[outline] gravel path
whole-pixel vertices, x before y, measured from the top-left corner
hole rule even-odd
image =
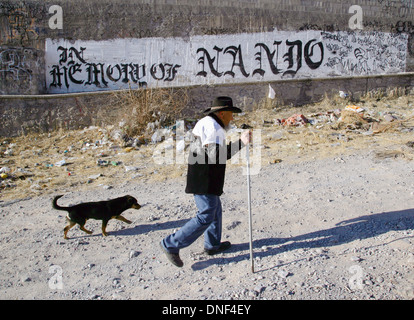
[[[414,184],[413,180],[414,162],[398,158],[378,158],[374,152],[361,151],[352,155],[292,163],[288,161],[264,166],[259,174],[251,177],[255,274],[251,273],[249,260],[246,179],[241,173],[241,168],[230,167],[226,179],[226,193],[222,196],[223,210],[223,240],[231,241],[233,245],[229,252],[212,257],[204,255],[202,238],[180,253],[185,265],[181,270],[170,264],[159,248],[159,242],[165,236],[181,226],[196,213],[192,196],[184,193],[185,178],[181,177],[162,182],[142,182],[139,177],[134,181],[108,189],[97,187],[82,191],[66,193],[59,203],[65,205],[112,198],[128,194],[135,196],[143,207],[139,210],[129,210],[123,215],[134,223],[130,225],[112,219],[106,228],[110,235],[104,238],[100,233],[100,222],[89,220],[87,228],[95,231],[93,235],[87,235],[75,227],[69,231],[70,240],[64,240],[65,213],[51,209],[51,195],[0,202],[0,299],[275,299],[414,299]]]

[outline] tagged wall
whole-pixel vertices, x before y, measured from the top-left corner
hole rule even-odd
[[[324,32],[316,31],[276,32],[211,36],[195,36],[188,39],[170,38],[119,39],[103,41],[78,41],[72,42],[62,39],[56,41],[47,39],[45,52],[46,68],[46,83],[48,92],[58,93],[146,87],[154,88],[180,86],[234,84],[239,83],[295,79],[388,74],[405,72],[406,68],[407,44],[408,36],[404,34],[394,34],[379,32]]]
[[[43,72],[44,68],[44,45],[38,40],[44,32],[43,28],[39,23],[45,16],[45,10],[43,6],[33,3],[21,3],[17,1],[1,1],[0,7],[0,93],[7,94],[21,93],[36,94],[45,90],[44,76]]]
[[[320,99],[326,93],[348,88],[356,94],[365,90],[393,86],[413,87],[413,79],[406,72],[414,72],[414,2],[410,0],[356,0],[352,2],[353,11],[349,2],[335,0],[306,1],[300,0],[275,1],[271,0],[242,1],[236,0],[96,0],[2,0],[0,6],[0,95],[26,95],[98,91],[130,87],[189,86],[192,99],[188,109],[194,113],[204,109],[215,94],[231,94],[237,102],[247,106],[264,98],[268,83],[272,81],[280,102],[300,104]],[[90,123],[105,124],[114,108],[104,100],[91,96],[82,108],[83,112],[74,112],[83,98],[24,100],[0,98],[0,135],[12,135],[33,130],[47,131],[64,124],[72,128]],[[343,77],[396,74],[402,76],[360,80]],[[52,9],[57,6],[61,9],[61,20]],[[98,109],[103,111],[95,116],[84,117]],[[320,77],[333,80],[319,81]]]
[[[22,92],[33,93],[37,93],[36,87],[33,83],[42,83],[43,77],[40,76],[40,73],[33,71],[41,69],[44,65],[43,60],[43,53],[39,50],[32,48],[26,48],[6,47],[0,46],[0,79],[2,86],[7,91],[12,91],[16,90],[16,85],[18,85],[18,89]]]

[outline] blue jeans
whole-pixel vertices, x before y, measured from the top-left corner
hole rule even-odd
[[[204,245],[205,249],[217,249],[221,242],[222,220],[222,208],[220,198],[219,196],[207,194],[208,195],[194,195],[195,202],[198,209],[197,215],[189,221],[179,230],[175,233],[168,236],[162,240],[162,244],[167,251],[171,253],[178,253],[181,248],[184,248],[190,245],[204,233]]]

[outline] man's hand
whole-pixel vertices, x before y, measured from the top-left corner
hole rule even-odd
[[[252,132],[249,130],[244,131],[241,135],[241,140],[245,146],[246,145],[249,144],[252,140]]]

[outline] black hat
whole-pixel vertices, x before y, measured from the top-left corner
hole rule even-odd
[[[233,102],[231,98],[229,97],[223,96],[219,96],[214,99],[212,103],[210,108],[206,109],[203,113],[208,114],[219,111],[231,111],[234,113],[241,113],[242,111],[241,109],[233,106]]]

